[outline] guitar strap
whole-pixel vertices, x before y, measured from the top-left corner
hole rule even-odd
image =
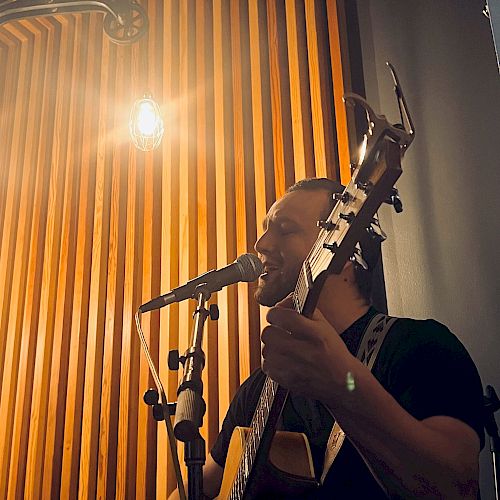
[[[381,347],[388,332],[397,319],[380,313],[372,318],[363,335],[360,346],[358,350],[357,357],[371,372]],[[345,434],[336,421],[335,421],[327,443],[324,460],[323,470],[320,481],[323,484],[327,474],[341,447],[345,438]]]

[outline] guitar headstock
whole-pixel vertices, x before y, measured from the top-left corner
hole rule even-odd
[[[392,203],[398,213],[403,209],[394,185],[402,172],[401,159],[413,140],[414,130],[406,103],[400,85],[393,67],[389,64],[393,77],[403,124],[392,125],[383,115],[377,115],[363,98],[354,94],[348,94],[345,98],[346,102],[361,104],[366,111],[368,126],[361,149],[361,154],[350,181],[342,193],[335,195],[336,204],[327,219],[317,222],[321,232],[303,265],[296,290],[311,292],[317,281],[321,287],[325,276],[331,273],[339,274],[348,259],[354,258],[363,264],[362,256],[357,253],[356,244],[364,238],[367,231],[372,238],[384,239],[376,218],[376,213],[381,204],[385,202]],[[312,294],[294,294],[296,310],[302,312],[307,301],[309,311],[313,309],[319,292]]]
[[[318,238],[307,259],[313,281],[324,271],[330,273],[340,273],[346,261],[353,255],[357,243],[362,240],[366,231],[370,229],[376,213],[381,204],[389,200],[394,185],[402,172],[400,161],[401,157],[400,146],[392,141],[383,139],[377,150],[377,162],[362,163],[356,167],[351,180],[342,193],[336,196],[337,202],[335,206],[327,219],[318,223],[321,228]],[[381,237],[376,233],[371,236],[375,238]]]

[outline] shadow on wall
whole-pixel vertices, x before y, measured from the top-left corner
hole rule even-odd
[[[389,313],[421,317],[432,317],[446,324],[464,343],[478,366],[484,385],[491,384],[500,392],[500,373],[497,367],[500,356],[500,308],[497,301],[500,296],[500,262],[497,255],[500,244],[500,199],[498,192],[500,181],[498,150],[500,123],[500,80],[489,21],[482,13],[484,1],[401,2],[396,0],[358,1],[367,97],[375,109],[393,119],[398,110],[385,65],[389,59],[397,69],[416,126],[416,139],[403,163],[404,173],[398,185],[406,211],[397,216],[384,209],[382,221],[389,237],[383,246]],[[490,452],[487,443],[481,457],[481,486],[483,498],[494,498]]]

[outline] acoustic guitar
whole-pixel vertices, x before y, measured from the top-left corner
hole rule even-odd
[[[309,317],[315,309],[323,284],[330,273],[339,273],[348,259],[357,261],[358,265],[366,266],[358,244],[367,231],[372,238],[383,240],[384,236],[375,213],[383,202],[391,203],[398,213],[403,209],[394,185],[401,174],[401,159],[414,138],[414,129],[403,94],[393,67],[388,63],[392,74],[403,124],[391,125],[383,115],[377,115],[363,98],[355,94],[346,94],[345,99],[348,103],[361,105],[366,111],[368,126],[361,149],[360,158],[352,173],[351,180],[343,192],[335,196],[337,203],[326,220],[317,222],[320,228],[318,237],[302,266],[293,295],[294,308],[301,314]],[[236,427],[232,434],[219,499],[251,499],[258,498],[303,497],[306,491],[317,486],[309,445],[304,434],[276,431],[278,421],[289,392],[267,376],[249,428]]]

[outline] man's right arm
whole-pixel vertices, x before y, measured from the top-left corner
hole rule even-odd
[[[203,469],[203,492],[206,497],[210,499],[215,498],[218,494],[221,486],[224,469],[218,464],[214,460],[210,454],[209,454]],[[168,500],[178,500],[180,497],[177,489],[170,495]],[[184,484],[187,496],[187,482]]]
[[[209,498],[215,498],[219,493],[222,481],[224,469],[218,464],[215,462],[210,453],[207,458],[206,463],[203,469],[203,490],[205,495]]]
[[[224,469],[213,459],[212,452],[220,463],[225,461],[232,433],[236,426],[249,426],[266,377],[261,370],[256,370],[251,375],[239,388],[231,403],[223,422],[221,430],[217,439],[207,457],[203,470],[203,490],[207,498],[215,498],[219,493],[222,483]],[[168,500],[175,500],[179,498],[176,490]]]

